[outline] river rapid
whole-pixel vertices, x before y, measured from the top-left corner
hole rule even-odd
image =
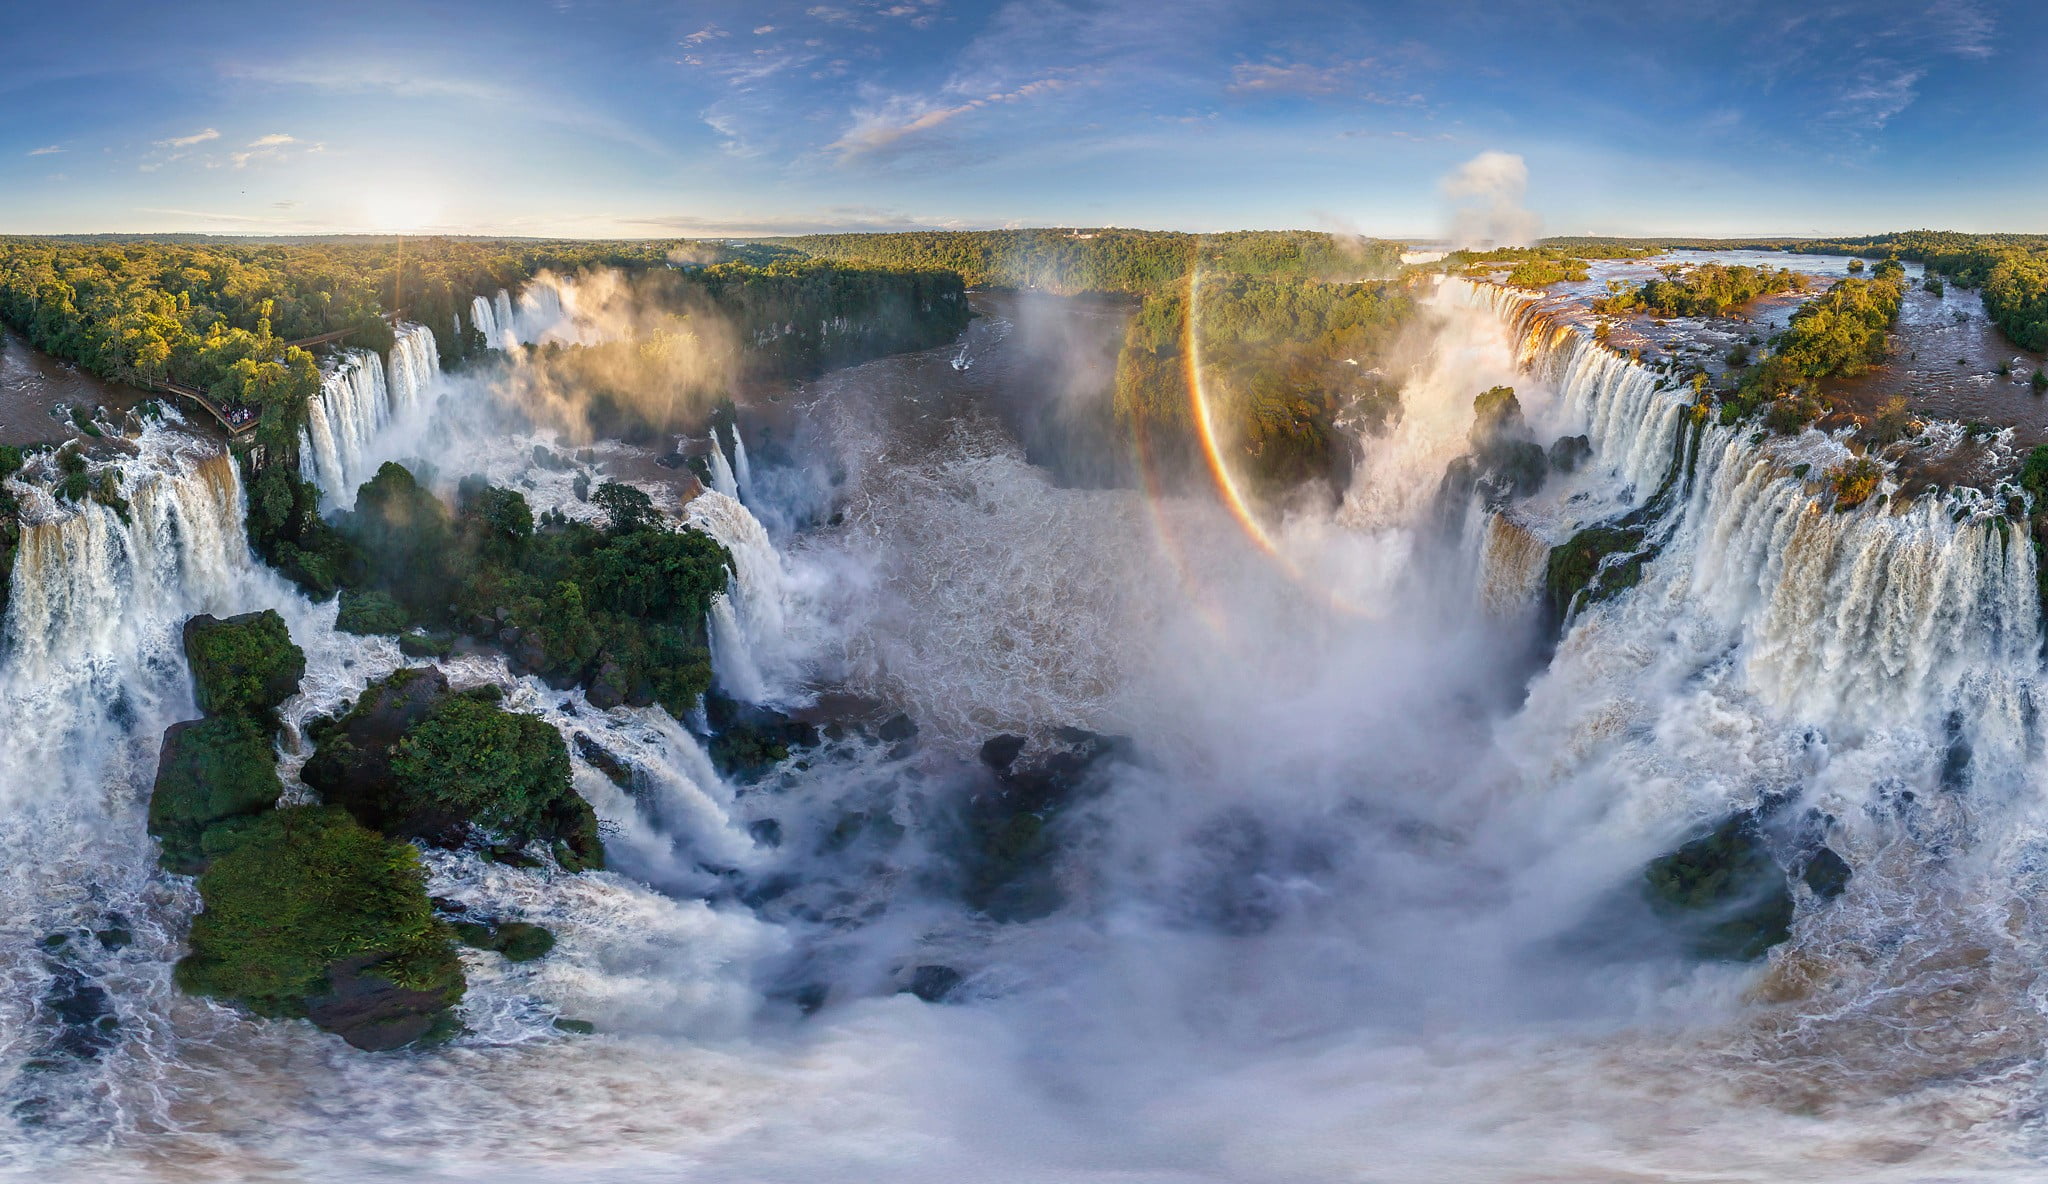
[[[0,672],[0,1174],[45,1180],[1387,1181],[2038,1180],[2048,992],[2033,554],[1968,493],[1831,514],[1804,477],[1847,454],[1841,441],[1691,425],[1681,392],[1500,290],[1446,280],[1409,355],[1400,423],[1361,445],[1352,488],[1249,533],[1205,490],[1154,492],[1107,427],[1117,308],[987,294],[960,342],[832,373],[749,408],[705,450],[714,488],[650,481],[656,499],[733,549],[738,578],[713,619],[714,665],[727,693],[845,724],[752,785],[719,777],[698,734],[656,709],[599,709],[478,655],[443,664],[631,767],[620,785],[576,751],[576,782],[603,820],[613,871],[570,876],[430,852],[433,894],[552,928],[556,951],[525,965],[466,950],[465,1036],[432,1052],[361,1054],[303,1023],[260,1022],[173,990],[168,972],[197,899],[189,880],[158,872],[143,820],[163,728],[197,714],[177,634],[186,615],[278,608],[309,659],[303,693],[284,705],[287,778],[307,754],[297,729],[405,661],[390,640],[350,636],[247,553],[236,469],[170,414],[123,460],[131,515],[32,501]],[[533,463],[578,447],[503,419],[503,370],[439,374],[429,338],[373,383],[374,356],[339,370],[307,467],[336,497],[383,458],[426,457],[446,482],[473,470],[580,517],[576,472],[650,472],[646,454],[604,443],[570,465]],[[1728,813],[1780,801],[1855,868],[1846,893],[1825,904],[1800,887],[1792,939],[1752,966],[1689,961],[1611,901],[1640,882],[1642,865]],[[1129,740],[1061,820],[1049,914],[1004,922],[963,903],[955,875],[961,804],[987,781],[976,753],[997,732],[1027,736],[1026,758],[1072,743],[1071,727]],[[1593,459],[1509,508],[1436,497],[1484,388],[1513,384],[1538,438],[1587,433]],[[1547,551],[1582,526],[1647,504],[1691,447],[1652,527],[1663,547],[1634,590],[1584,611],[1552,649],[1536,601]],[[478,301],[491,341],[534,340],[572,299]],[[903,991],[931,966],[960,976],[938,1003]]]

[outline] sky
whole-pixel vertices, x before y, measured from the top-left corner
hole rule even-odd
[[[1841,234],[1917,228],[2048,232],[2048,5],[1981,0],[1520,2],[1345,3],[1341,0],[831,0],[789,3],[590,2],[161,4],[6,0],[0,60],[0,233],[169,232],[268,234],[390,231],[593,237],[733,237],[823,231],[1066,225],[1175,229],[1300,228],[1425,238],[1476,224],[1495,234]]]

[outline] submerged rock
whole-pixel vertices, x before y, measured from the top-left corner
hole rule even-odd
[[[902,993],[908,993],[927,1003],[938,1003],[954,991],[964,979],[963,975],[952,967],[941,965],[921,965],[916,967]]]
[[[1770,947],[1787,940],[1795,906],[1785,873],[1766,845],[1757,813],[1748,811],[1728,817],[1711,832],[1649,862],[1644,871],[1644,891],[1652,910],[1678,930],[1692,955],[1713,960],[1750,961],[1762,957]]]
[[[1831,900],[1841,895],[1846,889],[1852,874],[1851,866],[1837,853],[1830,848],[1823,846],[1809,858],[1801,874],[1802,881],[1822,900]]]
[[[516,921],[482,922],[460,921],[453,924],[454,933],[462,943],[472,948],[498,952],[514,963],[537,960],[551,951],[556,941],[553,932],[537,924]]]
[[[965,808],[959,862],[962,874],[962,896],[969,906],[1000,922],[1033,920],[1056,911],[1066,899],[1057,879],[1056,863],[1060,848],[1058,824],[1068,809],[1101,786],[1105,764],[1129,757],[1129,741],[1071,728],[1058,729],[1044,751],[1027,754],[1027,746],[999,736],[992,756],[1005,759],[1000,769],[990,765],[993,783],[970,797]]]

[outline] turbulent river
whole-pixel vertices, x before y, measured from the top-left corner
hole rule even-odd
[[[0,1172],[46,1180],[1742,1181],[2039,1179],[2048,998],[2037,608],[2032,551],[1969,492],[1832,512],[1805,477],[1847,454],[1819,432],[1780,441],[1689,419],[1684,393],[1498,289],[1446,282],[1390,433],[1365,442],[1343,503],[1292,512],[1256,540],[1209,495],[1151,493],[1104,434],[1114,309],[993,296],[959,343],[836,372],[743,414],[710,445],[711,490],[684,504],[663,484],[656,499],[732,548],[738,577],[711,621],[717,679],[730,695],[856,722],[752,785],[721,780],[693,728],[654,709],[601,709],[479,656],[444,663],[457,686],[484,682],[632,767],[622,786],[578,755],[575,781],[603,819],[613,871],[569,876],[429,852],[432,893],[551,927],[556,951],[530,964],[466,950],[465,1035],[439,1050],[367,1055],[303,1023],[257,1021],[174,990],[169,972],[198,899],[188,879],[158,872],[143,819],[163,729],[198,714],[177,633],[187,615],[277,608],[309,658],[303,692],[283,707],[286,781],[308,751],[297,730],[406,660],[390,640],[349,636],[247,552],[236,468],[173,418],[146,427],[123,466],[132,510],[62,507],[31,489],[0,674]],[[577,469],[648,472],[644,454],[606,444],[567,467],[532,462],[537,437],[494,418],[490,368],[444,376],[418,333],[387,359],[351,354],[334,371],[306,439],[306,473],[339,498],[383,459],[424,456],[448,479],[479,469],[542,508],[595,517],[572,488]],[[1755,965],[1691,962],[1602,908],[1654,858],[1729,812],[1769,802],[1791,811],[1855,869],[1845,894],[1824,905],[1801,886],[1791,939]],[[1056,911],[1004,924],[965,906],[942,872],[984,740],[1012,731],[1043,752],[1074,727],[1130,738],[1107,783],[1063,816]],[[1538,438],[1586,433],[1593,458],[1510,508],[1437,500],[1438,481],[1464,447],[1477,391],[1511,383]],[[1660,549],[1634,589],[1582,612],[1551,650],[1537,603],[1547,551],[1579,528],[1652,502]],[[536,340],[574,310],[559,291],[479,302],[471,315],[494,344]],[[940,1003],[901,990],[936,966],[960,975]],[[917,736],[883,739],[882,722],[901,710]]]

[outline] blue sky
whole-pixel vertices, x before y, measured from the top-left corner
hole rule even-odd
[[[1838,233],[1919,227],[2048,231],[2048,7],[1969,0],[1804,4],[1724,2],[1297,3],[1292,0],[840,0],[758,3],[131,4],[12,2],[5,20],[8,67],[0,83],[0,233],[194,230],[254,234],[373,230],[647,237],[1097,223],[1194,230],[1301,226],[1400,236],[1441,233],[1458,205],[1496,206],[1546,233]],[[1458,186],[1483,173],[1498,187]]]

